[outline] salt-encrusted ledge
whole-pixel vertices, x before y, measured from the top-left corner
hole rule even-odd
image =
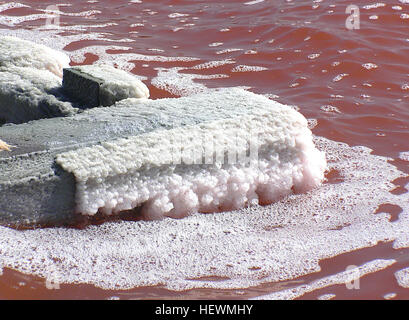
[[[126,99],[111,107],[90,109],[70,117],[37,120],[25,124],[0,126],[0,137],[15,147],[9,152],[0,152],[0,224],[33,225],[37,224],[56,225],[72,223],[82,214],[93,214],[99,209],[106,213],[113,213],[137,205],[142,205],[137,201],[155,202],[155,197],[159,197],[159,211],[152,210],[154,218],[169,214],[166,208],[172,210],[170,203],[161,204],[164,200],[160,193],[150,192],[134,200],[136,188],[120,197],[110,196],[133,188],[140,182],[150,178],[149,170],[156,167],[161,172],[151,180],[162,191],[173,186],[162,182],[180,171],[191,172],[194,180],[202,172],[183,164],[179,166],[167,163],[156,163],[154,159],[164,161],[166,148],[172,148],[168,144],[170,137],[183,139],[177,143],[183,146],[199,144],[190,138],[203,131],[234,142],[233,134],[250,136],[249,128],[256,129],[261,134],[260,155],[267,166],[255,174],[261,175],[269,170],[279,176],[272,186],[271,197],[290,192],[295,183],[300,190],[304,186],[309,188],[319,184],[323,177],[325,162],[323,155],[315,149],[305,118],[293,109],[258,95],[239,89],[221,89],[188,97],[156,100]],[[231,172],[236,170],[233,166],[223,168],[209,164],[203,173],[210,172],[216,167]],[[93,196],[103,194],[95,201],[86,202],[89,190]],[[214,210],[218,204],[209,198],[210,203],[204,210]],[[222,179],[219,183],[235,188],[231,183]],[[187,175],[179,174],[183,181],[191,181]],[[239,192],[243,192],[241,182],[237,181]],[[223,130],[223,124],[229,124],[227,130]],[[106,172],[100,177],[96,172]],[[132,181],[137,176],[145,178]],[[189,212],[200,208],[193,207]],[[267,188],[264,193],[269,197]],[[192,189],[185,192],[196,192]]]

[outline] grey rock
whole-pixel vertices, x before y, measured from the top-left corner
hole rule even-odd
[[[72,100],[77,101],[82,108],[93,108],[102,105],[100,101],[100,87],[103,83],[103,80],[92,76],[87,74],[83,72],[79,69],[73,68],[64,68],[63,71],[63,87],[64,93],[72,99]]]
[[[84,109],[92,108],[102,106],[110,106],[119,101],[130,98],[140,98],[145,99],[149,97],[149,90],[141,81],[132,74],[107,65],[85,65],[63,69],[63,91],[71,100],[75,101]]]
[[[37,119],[74,115],[78,110],[73,104],[66,100],[61,91],[61,79],[48,71],[44,70],[40,70],[24,67],[14,67],[10,68],[0,68],[0,124],[5,123],[14,123],[18,124]]]

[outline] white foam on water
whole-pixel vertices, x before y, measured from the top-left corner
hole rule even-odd
[[[44,9],[37,9],[40,11],[44,11],[42,12],[57,14],[65,16],[85,17],[88,17],[93,16],[99,14],[103,13],[102,12],[98,10],[90,10],[78,12],[64,12],[60,10],[59,9],[58,7],[64,6],[60,4],[58,4],[57,7],[58,10],[53,10],[48,8]]]
[[[382,297],[386,300],[390,300],[396,298],[397,294],[395,293],[388,293],[386,294]]]
[[[0,36],[10,36],[36,43],[36,44],[40,44],[58,51],[63,51],[66,46],[73,42],[84,40],[103,40],[104,35],[100,33],[93,33],[91,34],[83,33],[71,35],[59,36],[59,29],[49,29],[42,27],[36,30],[18,29],[8,30],[10,29],[0,29]],[[72,57],[73,52],[65,52],[66,55]]]
[[[239,48],[231,48],[222,50],[216,52],[216,54],[222,54],[234,52],[241,51],[243,51],[243,49]]]
[[[193,80],[198,79],[205,79],[209,76],[195,74],[179,73],[187,68],[177,67],[173,68],[155,68],[158,72],[157,76],[152,79],[151,82],[152,85],[160,89],[165,90],[175,95],[180,96],[187,96],[198,93],[208,91],[208,89],[204,84],[198,83]]]
[[[330,169],[338,171],[344,181],[334,184],[327,183],[305,194],[292,195],[271,205],[263,207],[257,206],[230,212],[213,214],[197,214],[178,220],[168,218],[160,221],[150,221],[107,223],[80,230],[59,228],[18,231],[0,226],[0,244],[2,264],[6,267],[47,278],[56,272],[61,283],[88,283],[102,288],[124,289],[142,286],[162,285],[172,290],[183,290],[191,288],[244,288],[265,283],[289,280],[320,270],[318,261],[350,251],[375,245],[380,241],[394,241],[400,245],[409,247],[407,231],[409,216],[409,194],[394,195],[390,191],[396,187],[390,182],[405,175],[390,163],[388,158],[372,155],[370,149],[363,147],[352,147],[322,138],[315,138],[315,144],[319,149],[325,151]],[[389,222],[390,214],[374,214],[381,203],[399,204],[403,210],[397,221]],[[393,261],[375,261],[361,267],[363,271],[374,270],[387,266]],[[207,280],[211,276],[220,277],[221,281]]]
[[[67,31],[89,31],[92,27],[92,29],[97,28],[103,28],[111,26],[115,26],[119,24],[115,23],[102,23],[104,24],[82,25],[79,24],[75,25],[62,25],[64,26],[59,25],[59,26],[51,24],[38,27],[37,30],[42,32],[45,30],[57,30],[58,32]],[[99,38],[105,41],[112,42],[133,42],[134,40],[126,38],[113,40],[107,38],[107,34],[103,33],[93,33],[88,35],[89,38]]]
[[[235,62],[234,60],[230,59],[224,59],[226,60],[212,61],[211,61],[196,65],[191,68],[196,70],[207,69],[215,68],[229,64],[234,64]]]
[[[8,2],[10,3],[1,4],[0,7],[0,12],[6,11],[6,10],[18,8],[29,7],[29,6],[24,4],[13,2]]]
[[[343,73],[344,74],[340,74],[335,77],[334,77],[332,81],[334,82],[338,82],[345,78],[345,77],[349,76],[349,74]]]
[[[328,293],[330,294],[324,294],[316,298],[319,300],[331,300],[335,298],[337,296],[334,294]]]
[[[111,45],[105,46],[90,46],[80,49],[74,51],[70,53],[70,56],[73,61],[77,63],[82,63],[85,59],[85,53],[91,53],[97,55],[101,61],[106,64],[115,65],[122,69],[127,71],[131,71],[135,66],[135,61],[144,61],[149,62],[153,61],[158,62],[187,62],[200,60],[198,58],[188,57],[169,57],[157,55],[148,55],[133,53],[107,53],[108,50],[129,50],[132,48],[128,47]]]
[[[254,1],[245,2],[244,5],[253,5],[264,2],[264,0],[252,0]]]
[[[0,15],[0,23],[9,27],[14,27],[24,22],[30,21],[34,21],[42,19],[51,19],[61,15],[62,16],[69,16],[88,17],[96,15],[102,12],[95,10],[91,10],[82,12],[74,13],[68,13],[58,10],[36,9],[39,11],[45,12],[44,13],[21,16]],[[1,8],[0,6],[0,12],[6,10],[13,8],[11,5]],[[27,7],[29,6],[15,4],[14,8],[23,7]]]
[[[374,3],[376,4],[372,4],[363,6],[364,9],[369,10],[378,8],[383,7],[387,6],[386,5],[385,3]]]
[[[330,105],[324,105],[320,107],[320,109],[328,113],[341,113],[339,109],[337,107]]]
[[[399,157],[401,159],[407,161],[409,161],[409,151],[405,151],[407,152],[400,152]]]
[[[373,63],[364,63],[366,64],[362,64],[362,68],[363,67],[368,70],[375,69],[379,67],[375,64]]]
[[[400,286],[404,288],[409,288],[409,268],[406,268],[395,272],[395,277],[399,285]]]
[[[218,47],[224,44],[222,43],[224,42],[215,42],[208,45],[210,47]]]
[[[175,13],[171,13],[173,14],[169,14],[168,17],[172,19],[175,18],[185,17],[190,16],[189,14]]]
[[[322,54],[319,53],[316,53],[308,55],[308,59],[313,60],[317,58]]]
[[[394,259],[386,260],[379,259],[367,263],[361,266],[335,274],[318,280],[308,284],[302,285],[298,287],[289,289],[258,297],[259,300],[288,300],[297,298],[307,293],[313,292],[313,291],[335,285],[343,284],[347,285],[359,280],[362,276],[372,273],[380,271],[396,263]],[[328,297],[332,298],[335,297],[331,295]]]
[[[239,65],[235,67],[230,71],[235,72],[258,72],[268,70],[268,68],[259,66],[251,66],[243,65]]]
[[[29,41],[41,45],[47,46],[49,50],[53,50],[62,51],[65,47],[71,43],[84,40],[100,40],[109,43],[116,42],[120,43],[134,41],[131,39],[125,39],[113,40],[106,38],[106,34],[94,32],[60,36],[59,33],[63,30],[83,31],[87,27],[104,27],[109,24],[99,24],[101,25],[79,26],[65,26],[55,30],[42,27],[36,30],[14,29],[16,30],[0,29],[0,36],[12,36],[20,39]],[[200,59],[192,57],[169,57],[158,55],[147,55],[129,52],[130,53],[107,53],[108,50],[129,50],[132,48],[121,45],[116,45],[108,44],[104,46],[91,46],[64,53],[68,57],[68,64],[70,60],[76,63],[82,63],[85,61],[87,52],[98,56],[98,61],[108,65],[114,66],[122,70],[129,71],[135,68],[135,61],[176,62],[182,62],[199,61]],[[146,80],[146,76],[134,75],[141,80]]]

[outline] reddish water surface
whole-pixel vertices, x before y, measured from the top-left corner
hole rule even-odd
[[[405,1],[384,1],[378,6],[369,6],[372,2],[356,2],[360,9],[360,30],[347,30],[345,26],[346,8],[351,1],[265,1],[251,5],[241,1],[139,1],[112,0],[90,1],[75,0],[59,7],[64,14],[60,17],[62,38],[69,39],[62,49],[73,56],[72,64],[87,64],[111,57],[119,66],[145,78],[153,99],[177,96],[192,93],[183,84],[181,75],[198,75],[194,82],[210,88],[217,87],[243,86],[256,93],[266,94],[284,104],[297,105],[304,116],[318,121],[312,133],[333,140],[371,148],[375,154],[392,158],[391,162],[400,170],[409,175],[409,162],[399,158],[399,153],[409,151],[409,4]],[[122,298],[176,299],[185,298],[249,298],[286,288],[344,270],[347,265],[358,264],[378,258],[395,259],[397,263],[380,272],[366,276],[361,281],[361,290],[348,290],[341,284],[324,289],[336,294],[336,299],[381,299],[385,293],[395,292],[398,299],[409,299],[409,290],[398,286],[393,275],[395,271],[409,266],[409,249],[394,250],[390,243],[380,243],[373,247],[355,251],[321,262],[322,272],[288,282],[268,284],[241,290],[221,290],[199,289],[182,292],[174,292],[160,288],[138,288],[126,291],[105,291],[89,285],[61,285],[60,291],[45,289],[44,280],[6,269],[0,279],[0,297],[7,299],[23,298],[38,299],[107,298],[114,296]],[[18,2],[27,6],[16,6],[0,12],[1,28],[5,30],[34,30],[45,25],[44,9],[55,2],[29,0]],[[160,82],[154,80],[161,71],[169,73],[175,67],[179,68],[176,78]],[[397,194],[405,194],[408,181],[408,177],[395,180]],[[396,219],[399,214],[399,207],[385,205],[379,211],[390,212]],[[203,68],[194,67],[200,64],[227,59],[221,64]],[[318,290],[301,297],[313,300],[322,293]],[[148,59],[147,56],[173,57],[171,59]],[[256,66],[249,69],[237,66]],[[141,57],[126,54],[140,54],[145,56]],[[0,6],[8,3],[0,0]]]

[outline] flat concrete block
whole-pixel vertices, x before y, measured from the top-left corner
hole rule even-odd
[[[134,98],[145,99],[149,97],[149,90],[140,80],[133,75],[124,71],[105,65],[87,65],[63,69],[63,92],[72,100],[77,102],[84,109],[102,106],[110,106],[119,101],[129,98]]]
[[[63,71],[63,87],[64,93],[68,96],[73,100],[77,101],[82,108],[90,108],[97,107],[101,105],[100,98],[100,87],[103,83],[103,80],[94,77],[83,72],[79,69],[73,68],[64,68]]]
[[[70,59],[65,54],[41,45],[14,37],[0,36],[0,125],[4,123],[23,123],[32,120],[54,117],[67,116],[76,113],[77,109],[68,101],[65,98],[61,92],[61,80],[63,67],[69,66]]]

